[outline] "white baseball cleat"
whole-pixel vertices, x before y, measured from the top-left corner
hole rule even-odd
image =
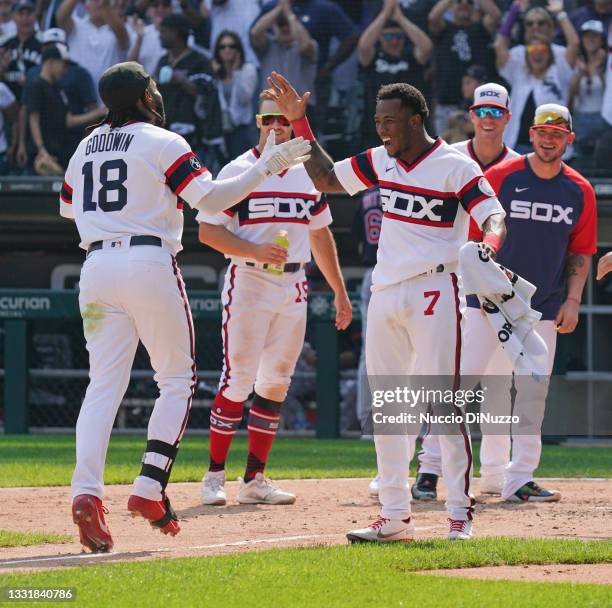
[[[202,486],[201,491],[202,501],[204,505],[212,505],[221,506],[226,504],[227,500],[224,486],[226,481],[225,470],[216,472],[208,471],[202,481]]]
[[[396,520],[380,517],[366,528],[350,531],[346,536],[349,542],[353,543],[360,542],[409,542],[414,541],[415,529],[413,524],[411,518],[403,520],[399,519]]]
[[[480,493],[484,494],[501,495],[503,484],[503,479],[499,479],[491,476],[481,476],[479,485],[479,489]]]
[[[368,489],[369,495],[372,499],[376,499],[377,501],[379,494],[379,487],[380,479],[378,474],[375,478],[373,478],[369,484]]]
[[[472,521],[458,520],[448,518],[450,529],[448,535],[448,540],[470,540],[472,537]]]
[[[242,504],[263,504],[284,505],[293,504],[297,498],[293,493],[286,492],[276,487],[261,473],[257,473],[254,479],[247,483],[240,477],[240,488],[237,501]]]

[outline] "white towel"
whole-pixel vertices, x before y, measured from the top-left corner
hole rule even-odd
[[[537,287],[490,259],[481,243],[468,242],[459,251],[459,271],[461,275],[463,289],[466,294],[476,294],[489,321],[493,327],[502,348],[510,360],[516,373],[543,379],[547,374],[548,349],[544,341],[535,329],[535,324],[541,319],[541,314],[531,308],[530,301]]]

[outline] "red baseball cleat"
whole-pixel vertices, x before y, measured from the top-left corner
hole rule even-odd
[[[148,520],[152,527],[159,528],[162,534],[169,534],[174,537],[179,533],[181,529],[178,523],[178,518],[171,506],[169,499],[164,493],[161,501],[150,500],[136,495],[130,495],[128,502],[128,509],[131,513],[133,518],[139,516]]]
[[[113,540],[109,529],[105,521],[104,515],[108,513],[108,509],[103,506],[102,502],[98,497],[86,494],[75,496],[72,506],[73,521],[79,528],[80,541],[83,546],[89,549],[94,553],[103,552],[110,552],[113,548]]]

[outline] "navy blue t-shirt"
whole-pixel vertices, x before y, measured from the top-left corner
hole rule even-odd
[[[567,253],[590,255],[596,253],[596,226],[597,218],[595,193],[589,182],[576,171],[563,163],[560,173],[552,179],[539,178],[533,171],[525,155],[499,164],[484,173],[496,192],[506,214],[507,237],[496,258],[497,262],[508,268],[535,285],[537,289],[531,303],[533,308],[542,313],[542,320],[554,320],[565,297],[566,283],[565,269]],[[470,232],[470,240],[480,240],[479,235]]]

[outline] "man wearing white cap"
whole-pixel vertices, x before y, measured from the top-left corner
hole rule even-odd
[[[471,139],[456,143],[451,145],[471,158],[485,171],[509,159],[519,156],[515,151],[507,147],[503,141],[505,127],[510,119],[508,89],[496,83],[487,83],[475,88],[473,104],[470,108],[470,116],[476,135]],[[475,295],[467,295],[468,308],[464,312],[463,338],[465,347],[462,351],[461,375],[477,377],[485,373],[491,354],[478,347],[478,341],[483,331],[489,331],[489,322],[480,312],[480,303]],[[507,463],[510,450],[510,436],[503,435],[484,435],[480,451],[481,471],[480,492],[501,494],[504,467]],[[415,500],[435,500],[437,496],[437,481],[442,471],[439,438],[437,434],[426,434],[419,457],[419,467],[415,483],[410,490]],[[470,240],[481,240],[479,226],[472,220],[470,224]],[[503,352],[498,355],[504,357]]]
[[[589,182],[579,173],[562,162],[563,154],[575,138],[570,112],[566,107],[554,103],[537,107],[530,131],[530,137],[534,151],[528,155],[514,158],[487,170],[485,174],[507,214],[508,235],[495,260],[535,285],[537,289],[530,306],[542,315],[535,328],[548,346],[548,374],[552,373],[557,333],[572,333],[577,326],[581,297],[596,246],[597,213],[595,193]],[[503,471],[502,497],[511,502],[541,502],[558,501],[561,496],[558,491],[543,489],[532,480],[541,452],[541,433],[519,434],[512,433],[512,459],[507,465],[509,449],[497,451],[499,471]],[[494,398],[498,401],[505,399],[508,414],[510,409],[512,379],[516,392],[513,414],[529,416],[536,429],[540,428],[544,415],[547,385],[535,395],[533,382],[525,382],[523,377],[514,374],[508,359],[500,355],[501,347],[490,327],[485,324],[477,335],[464,335],[465,342],[474,345],[488,364],[485,373],[508,378],[508,392],[496,391]],[[508,445],[504,435],[489,436],[490,444]]]

